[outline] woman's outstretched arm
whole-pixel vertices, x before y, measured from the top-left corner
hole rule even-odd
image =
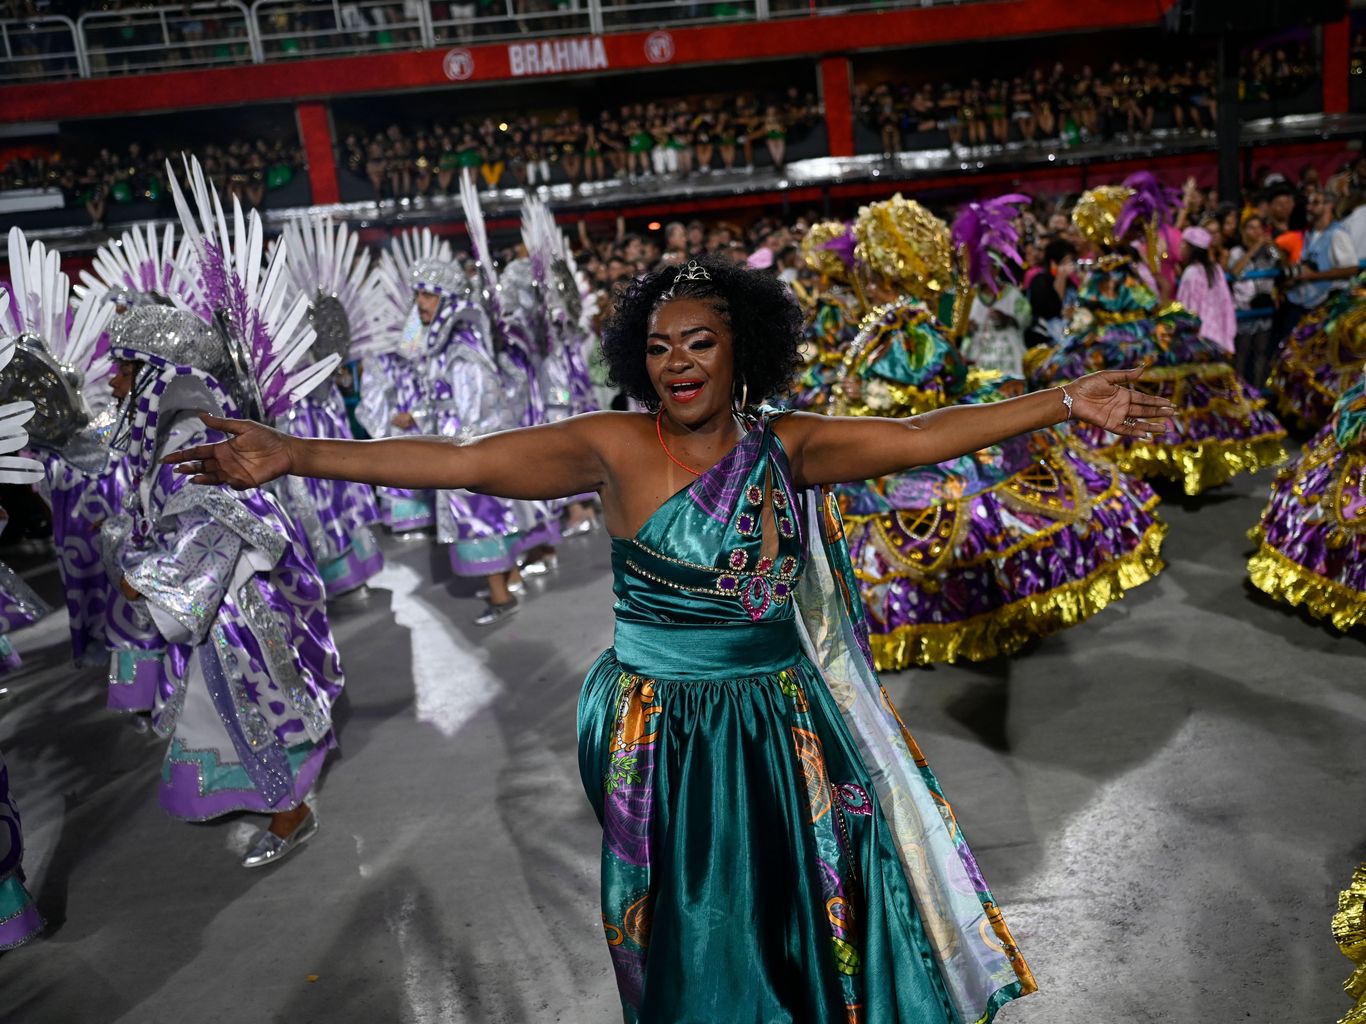
[[[1069,419],[1063,389],[1057,387],[1004,401],[982,405],[952,406],[904,419],[793,414],[781,420],[777,428],[787,450],[799,485],[808,486],[872,479],[917,466],[932,465],[986,448],[1017,435],[1050,426]],[[1093,373],[1065,386],[1073,401],[1071,418],[1093,423],[1119,435],[1140,436],[1164,432],[1175,409],[1167,399],[1151,396],[1124,386],[1141,379],[1142,369]]]
[[[597,441],[610,427],[604,420],[622,413],[595,413],[547,425],[509,430],[463,441],[440,437],[398,437],[366,441],[296,438],[252,421],[202,417],[207,426],[229,435],[228,440],[172,453],[163,458],[196,483],[223,484],[239,489],[258,486],[285,475],[347,480],[383,486],[417,489],[464,489],[511,498],[547,499],[597,491],[606,477]]]

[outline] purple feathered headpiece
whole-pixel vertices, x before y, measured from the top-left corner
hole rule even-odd
[[[1115,239],[1121,242],[1136,223],[1145,226],[1170,223],[1180,201],[1180,191],[1163,185],[1152,172],[1142,171],[1129,176],[1123,183],[1124,187],[1131,189],[1134,193],[1125,202],[1116,220]]]
[[[855,252],[857,244],[853,228],[853,222],[845,224],[845,231],[840,235],[827,241],[823,247],[836,255],[843,264],[852,271],[856,263]]]
[[[995,291],[999,275],[1014,282],[1016,269],[1023,261],[1018,249],[1019,233],[1015,223],[1022,206],[1031,200],[1023,194],[1010,194],[997,198],[971,203],[958,215],[952,226],[952,241],[964,253],[969,283]]]

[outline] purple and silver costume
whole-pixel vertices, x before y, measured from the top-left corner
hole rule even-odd
[[[286,269],[293,295],[306,299],[315,339],[311,352],[314,359],[333,353],[345,361],[354,346],[364,347],[376,333],[376,313],[369,295],[373,291],[369,255],[357,252],[357,239],[346,226],[323,219],[304,227],[295,221],[287,225],[282,239],[288,250]],[[383,557],[369,528],[381,518],[372,488],[348,481],[322,480],[289,476],[272,488],[302,531],[311,556],[321,573],[329,598],[361,587],[383,567]],[[293,403],[275,425],[293,436],[351,440],[353,436],[341,393],[331,379]]]
[[[160,795],[163,808],[180,819],[204,820],[237,810],[275,812],[297,807],[315,782],[333,738],[329,711],[342,686],[340,662],[330,634],[321,581],[300,533],[273,497],[262,491],[198,485],[156,461],[164,453],[220,439],[204,426],[196,410],[208,408],[236,414],[233,401],[212,374],[189,367],[197,361],[223,373],[223,363],[203,357],[220,339],[186,313],[152,308],[133,311],[115,325],[114,349],[121,358],[145,361],[133,398],[129,456],[135,486],[125,502],[126,525],[115,538],[118,569],[141,598],[133,603],[144,625],[153,626],[171,650],[166,678],[157,696],[154,727],[172,739],[162,768]],[[178,344],[182,355],[157,355]]]
[[[360,378],[360,400],[355,412],[357,420],[372,438],[421,434],[419,427],[401,428],[393,426],[393,420],[400,412],[413,413],[421,406],[420,364],[397,352],[383,352],[367,356],[363,362]],[[397,533],[426,528],[434,522],[433,497],[431,492],[398,488],[378,487],[381,521],[392,531]]]
[[[0,673],[15,670],[20,666],[20,658],[7,634],[31,624],[46,615],[50,610],[46,603],[11,569],[4,563],[0,561]],[[9,521],[0,508],[0,532]]]
[[[0,754],[0,951],[12,949],[30,940],[41,931],[45,923],[25,885],[25,876],[22,868],[23,844],[20,816],[9,789],[8,771],[2,754]]]
[[[312,558],[320,571],[329,598],[359,588],[383,568],[383,557],[369,528],[381,518],[373,491],[367,486],[350,482],[288,476],[279,485],[280,498],[301,529]],[[302,397],[277,423],[278,428],[296,437],[353,439],[342,397],[335,384],[329,381],[314,394]]]

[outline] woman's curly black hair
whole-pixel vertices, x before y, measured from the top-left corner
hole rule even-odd
[[[734,355],[734,377],[737,389],[744,383],[751,406],[780,394],[790,386],[799,365],[798,351],[804,320],[794,296],[778,278],[719,257],[702,255],[689,262],[707,273],[680,276],[683,266],[665,267],[634,281],[616,294],[612,313],[603,328],[603,348],[612,384],[653,411],[661,402],[645,368],[650,316],[666,297],[713,300],[732,330]]]

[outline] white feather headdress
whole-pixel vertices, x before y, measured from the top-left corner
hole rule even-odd
[[[353,357],[371,356],[397,349],[402,339],[404,324],[413,305],[414,294],[411,273],[413,266],[429,259],[450,264],[456,257],[449,242],[437,238],[429,228],[403,230],[394,235],[389,248],[380,255],[369,300],[374,308],[378,326],[367,345],[353,345]]]
[[[34,484],[44,477],[44,466],[37,460],[17,455],[28,443],[28,435],[24,427],[34,414],[35,406],[31,400],[0,404],[0,483],[15,484]],[[16,341],[11,337],[0,339],[0,372],[9,364],[15,353]]]
[[[461,173],[460,199],[466,222],[472,254],[478,266],[485,290],[490,297],[497,294],[498,276],[489,242],[478,191],[471,171],[467,169]]]
[[[256,210],[244,214],[239,200],[233,196],[231,227],[215,189],[206,179],[196,157],[185,159],[185,168],[194,205],[192,209],[168,160],[167,167],[172,193],[184,232],[196,255],[197,275],[216,324],[224,331],[241,379],[229,385],[243,389],[246,415],[271,420],[284,413],[292,400],[308,394],[331,375],[341,358],[335,354],[309,364],[303,362],[316,337],[307,321],[309,301],[303,294],[289,300],[286,273],[290,247],[286,241],[274,247],[268,263],[264,262],[264,228]]]
[[[194,250],[188,239],[181,239],[178,245],[175,224],[167,224],[162,230],[149,223],[125,231],[120,238],[108,241],[96,252],[90,271],[81,271],[79,283],[74,288],[78,303],[101,300],[128,307],[149,302],[168,303],[207,318],[212,315],[196,274]]]
[[[359,237],[344,224],[335,223],[328,217],[309,222],[293,221],[286,224],[280,243],[288,247],[287,274],[292,298],[303,296],[309,304],[309,319],[317,336],[314,346],[315,358],[334,352],[346,360],[355,351],[364,351],[373,347],[380,332],[378,320],[382,308],[379,276],[373,269],[369,252],[359,247]]]
[[[0,334],[14,340],[5,365],[19,354],[24,385],[34,390],[30,397],[36,400],[41,430],[34,435],[53,445],[64,445],[68,437],[92,417],[106,403],[111,365],[104,333],[114,308],[107,304],[81,304],[72,316],[70,307],[71,285],[69,277],[61,270],[59,255],[37,240],[30,244],[17,226],[9,231],[8,244],[12,295],[0,291]]]

